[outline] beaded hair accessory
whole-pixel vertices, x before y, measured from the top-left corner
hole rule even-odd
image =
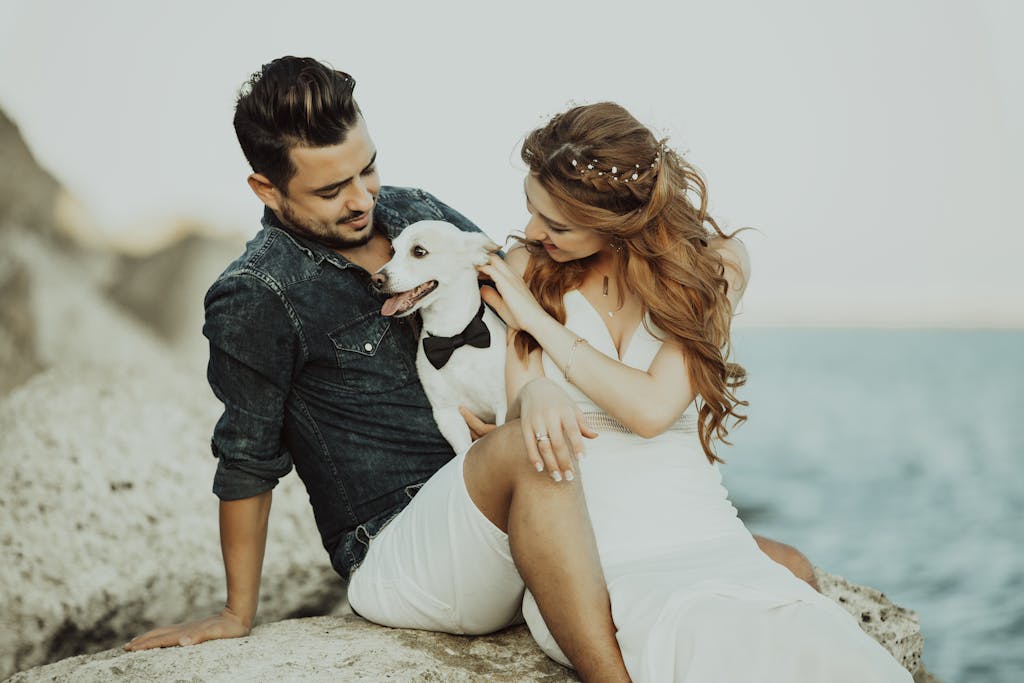
[[[598,160],[592,160],[584,166],[579,163],[577,159],[573,159],[570,164],[582,174],[595,173],[598,177],[607,175],[612,180],[617,181],[621,181],[625,183],[638,181],[639,176],[647,169],[641,169],[641,164],[634,164],[633,169],[620,169],[615,165],[608,167],[606,166],[602,169]],[[655,156],[654,160],[649,166],[650,170],[656,168],[661,159],[662,153],[667,149],[664,146]]]

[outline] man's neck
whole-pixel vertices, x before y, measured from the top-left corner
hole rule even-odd
[[[336,249],[335,251],[346,259],[370,273],[376,272],[391,259],[393,253],[390,242],[382,232],[376,231],[369,242],[360,246],[347,249]]]

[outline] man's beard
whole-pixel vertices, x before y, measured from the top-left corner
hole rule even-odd
[[[313,240],[329,248],[342,250],[365,246],[372,238],[374,233],[373,218],[371,213],[370,221],[364,233],[353,237],[340,235],[335,232],[335,227],[360,218],[365,214],[356,214],[347,216],[336,222],[334,226],[326,222],[302,219],[293,212],[289,201],[285,199],[280,203],[281,218],[288,229],[300,235]]]

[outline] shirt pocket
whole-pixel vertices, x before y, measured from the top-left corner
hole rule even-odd
[[[341,390],[363,393],[384,393],[408,384],[415,378],[414,364],[410,362],[391,329],[392,321],[380,315],[378,311],[372,311],[342,325],[327,333],[335,349],[337,364],[342,373]]]

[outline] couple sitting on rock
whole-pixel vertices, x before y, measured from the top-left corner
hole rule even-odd
[[[841,609],[812,588],[813,572],[800,552],[746,531],[722,487],[714,446],[737,418],[743,369],[728,359],[730,319],[749,278],[746,250],[706,214],[703,182],[692,167],[622,108],[610,103],[571,108],[530,134],[522,146],[527,210],[524,245],[480,268],[495,284],[483,294],[510,328],[506,371],[511,419],[498,429],[465,415],[478,439],[467,452],[453,453],[439,432],[415,371],[417,331],[413,320],[381,317],[384,296],[374,288],[370,276],[391,258],[391,242],[408,224],[427,219],[447,221],[468,232],[479,228],[423,190],[381,186],[374,143],[353,96],[354,79],[311,59],[284,57],[262,67],[238,98],[233,126],[253,171],[247,182],[265,206],[261,230],[207,292],[205,334],[210,341],[209,382],[225,407],[212,438],[228,598],[224,611],[205,620],[152,630],[126,645],[130,651],[248,635],[256,613],[272,489],[294,466],[305,484],[323,541],[355,612],[379,624],[463,634],[490,633],[525,619],[540,647],[587,680],[910,681],[910,676]]]

